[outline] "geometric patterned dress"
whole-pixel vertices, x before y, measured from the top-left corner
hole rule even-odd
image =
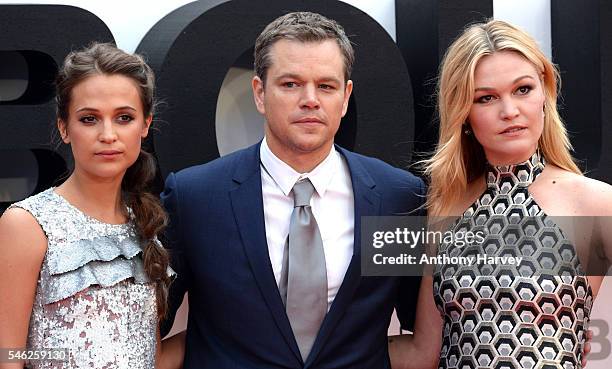
[[[564,236],[562,231],[542,210],[531,196],[527,188],[543,170],[545,163],[537,151],[529,160],[519,164],[504,166],[488,166],[486,171],[487,189],[464,213],[453,225],[453,232],[481,231],[485,241],[460,246],[450,243],[442,243],[438,249],[438,256],[473,257],[480,255],[495,257],[523,257],[519,264],[514,265],[501,263],[447,264],[436,264],[433,276],[434,299],[444,321],[442,346],[438,368],[511,368],[581,368],[580,359],[593,300],[591,287],[583,272],[574,246]]]

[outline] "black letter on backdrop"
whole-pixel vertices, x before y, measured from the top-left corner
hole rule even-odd
[[[168,105],[159,117],[170,124],[153,138],[163,175],[188,166],[213,160],[219,156],[215,131],[215,116],[218,93],[228,69],[247,51],[251,49],[257,36],[270,21],[289,11],[314,11],[330,17],[341,23],[355,45],[356,61],[352,78],[355,83],[351,105],[337,136],[338,143],[355,151],[380,158],[395,165],[406,164],[410,158],[414,120],[410,79],[400,53],[392,39],[378,23],[365,13],[343,2],[324,0],[301,1],[273,0],[237,0],[229,2],[215,1],[200,1],[188,4],[174,11],[158,22],[143,39],[137,51],[146,54],[158,77],[158,92]]]
[[[612,89],[611,80],[612,61],[610,47],[612,40],[612,28],[609,21],[612,14],[612,7],[609,1],[601,0],[588,0],[577,2],[569,0],[556,0],[551,2],[551,11],[553,59],[559,65],[562,81],[562,98],[560,102],[560,111],[570,134],[570,138],[576,152],[575,156],[580,160],[580,165],[587,175],[608,182],[612,182],[612,146],[609,141],[612,136],[612,122],[610,118],[612,107]]]
[[[0,102],[0,150],[32,149],[39,165],[39,182],[34,192],[39,191],[49,186],[66,166],[61,159],[48,150],[50,146],[51,129],[55,129],[53,124],[55,117],[53,82],[57,69],[69,51],[83,46],[94,40],[103,41],[112,41],[113,37],[110,31],[100,19],[91,13],[77,7],[58,5],[0,5],[0,23],[2,27],[0,34],[0,50],[19,52],[27,62],[28,74],[28,87],[22,96],[15,100]],[[63,149],[60,154],[66,162],[71,162],[69,150]],[[10,79],[11,75],[2,77]]]
[[[451,43],[468,24],[477,21],[482,21],[493,16],[493,7],[492,0],[468,0],[464,1],[448,0],[395,0],[397,43],[401,51],[411,77],[414,94],[415,132],[414,159],[423,159],[433,150],[437,142],[438,132],[437,125],[434,121],[435,111],[435,99],[434,95],[439,64],[447,48]]]
[[[602,133],[599,139],[601,140],[601,154],[598,168],[600,169],[594,176],[609,183],[612,183],[612,144],[611,140],[612,136],[612,47],[612,22],[608,21],[612,19],[612,2],[602,0],[600,3],[600,19],[607,20],[600,23],[600,48],[602,68],[601,71],[601,83],[602,99],[601,104],[602,108],[601,123]]]

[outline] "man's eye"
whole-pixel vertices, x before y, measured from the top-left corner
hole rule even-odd
[[[333,86],[326,84],[322,84],[318,86],[320,87],[319,88],[327,90],[333,89]]]
[[[291,88],[295,87],[298,85],[294,82],[285,82],[283,85],[286,87]]]

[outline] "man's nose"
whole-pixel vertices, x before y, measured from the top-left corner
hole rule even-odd
[[[305,108],[314,109],[318,109],[320,104],[316,85],[306,84],[302,91],[301,102],[300,106]]]

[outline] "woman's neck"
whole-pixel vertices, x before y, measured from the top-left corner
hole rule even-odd
[[[62,196],[73,205],[85,213],[95,218],[108,223],[116,224],[125,222],[127,215],[122,202],[121,193],[121,179],[103,180],[93,178],[75,171],[65,182],[56,189],[56,192]]]

